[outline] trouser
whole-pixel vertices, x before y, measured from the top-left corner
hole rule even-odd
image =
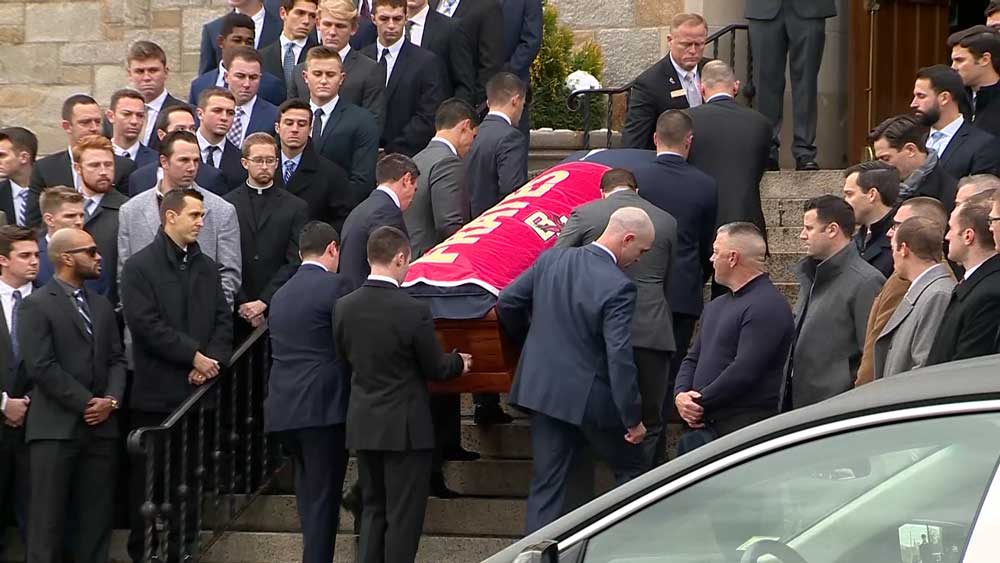
[[[676,409],[673,399],[673,391],[678,371],[687,353],[698,320],[697,316],[678,313],[674,313],[672,317],[674,334],[677,351],[671,357],[669,378],[667,384],[661,414],[664,424],[673,419],[679,418],[675,415]],[[653,467],[663,464],[668,460],[666,452],[666,432],[661,432],[656,444]]]
[[[431,395],[430,404],[435,437],[435,447],[433,451],[433,464],[432,473],[436,475],[443,475],[444,453],[455,450],[461,447],[461,396],[457,394],[448,394],[446,395]]]
[[[429,490],[430,475],[433,455],[431,450],[406,451],[385,451],[357,450],[359,477],[362,488],[363,509],[359,545],[360,563],[411,563],[415,560],[422,532]]]
[[[786,56],[792,84],[792,106],[794,119],[792,152],[797,161],[814,160],[816,156],[815,144],[817,116],[818,76],[825,44],[825,19],[802,19],[785,3],[774,20],[749,20],[750,43],[754,59],[754,83],[757,89],[757,109],[770,120],[774,127],[772,146],[772,156],[777,157],[784,99]]]
[[[76,528],[70,543],[72,560],[76,563],[107,563],[109,555],[113,508],[113,489],[116,478],[116,440],[94,437],[89,430],[82,430],[79,437],[72,440],[39,440],[29,443],[29,462],[32,469],[28,518],[27,563],[63,563],[66,522],[71,515],[76,515]]]
[[[664,404],[668,391],[667,387],[670,382],[671,352],[635,347],[633,351],[637,372],[637,377],[642,405],[642,420],[647,432],[641,447],[644,451],[644,471],[653,467],[657,456],[656,448],[660,442],[660,437],[664,432]]]
[[[339,508],[349,454],[345,448],[345,426],[340,424],[328,426],[292,430],[279,433],[280,439],[290,454],[295,468],[295,488],[296,502],[303,538],[302,563],[330,563],[334,556],[336,532],[339,528]]]
[[[589,445],[600,458],[611,467],[617,485],[621,485],[641,474],[643,469],[643,450],[640,445],[634,445],[624,441],[624,428],[600,428],[586,421],[579,426],[535,412],[531,414],[532,474],[527,505],[526,534],[530,534],[558,518],[564,514],[571,464],[580,457]]]
[[[4,426],[0,422],[0,530],[4,529],[4,518],[12,513],[22,539],[26,544],[26,510],[29,505],[28,501],[29,491],[29,450],[24,441],[24,428],[13,428]],[[0,533],[0,552],[3,552],[2,537]]]
[[[722,418],[707,421],[704,427],[696,429],[687,428],[678,444],[677,456],[683,455],[728,434],[766,419],[777,414],[775,409],[743,409],[736,412],[731,412]]]

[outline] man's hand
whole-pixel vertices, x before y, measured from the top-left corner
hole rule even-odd
[[[196,352],[193,363],[193,367],[203,375],[209,378],[217,376],[219,374],[220,370],[219,362],[204,355],[200,352]]]
[[[692,428],[700,428],[704,427],[702,420],[704,413],[704,408],[694,400],[701,398],[702,395],[696,391],[680,392],[675,398],[675,404],[682,419]]]
[[[644,439],[647,431],[646,428],[641,421],[639,424],[629,429],[624,437],[625,441],[631,444],[640,444]]]
[[[205,383],[209,379],[196,369],[192,369],[188,376],[188,380],[190,384],[194,385],[199,386]]]
[[[85,422],[92,426],[100,424],[107,420],[110,415],[113,411],[112,403],[111,399],[94,397],[89,400],[84,415]]]
[[[260,300],[255,300],[257,301],[248,302],[241,305],[238,310],[241,317],[248,322],[253,324],[255,317],[262,317],[263,314],[267,307],[267,304]],[[257,326],[261,323],[259,321],[253,326]]]
[[[464,366],[462,374],[464,375],[470,373],[473,363],[471,354],[463,353],[459,353],[459,354],[463,361]]]
[[[24,424],[26,415],[30,402],[30,398],[26,397],[22,399],[17,399],[8,397],[4,412],[5,420],[5,424],[12,427],[19,427]]]

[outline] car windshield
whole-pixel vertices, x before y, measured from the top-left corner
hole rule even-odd
[[[808,563],[920,562],[921,547],[927,556],[933,550],[935,563],[956,561],[967,540],[973,520],[1000,456],[1000,441],[995,439],[1000,426],[1000,415],[994,413],[911,421],[824,437],[757,458],[715,474],[653,504],[593,537],[587,545],[584,562],[736,563],[756,540],[774,540],[795,549]]]

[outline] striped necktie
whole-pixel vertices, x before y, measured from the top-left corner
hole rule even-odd
[[[73,292],[74,301],[78,311],[82,318],[88,334],[93,335],[93,324],[89,309],[82,289],[78,289]]]

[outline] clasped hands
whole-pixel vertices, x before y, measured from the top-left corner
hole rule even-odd
[[[238,311],[239,315],[254,328],[260,327],[264,320],[264,313],[267,308],[267,304],[260,300],[248,302],[239,306]]]
[[[30,397],[19,398],[21,399],[8,397],[3,413],[4,417],[4,425],[15,428],[23,426],[30,402]]]
[[[705,427],[703,420],[704,408],[695,401],[703,396],[696,391],[679,392],[675,397],[675,402],[678,412],[681,417],[689,427],[695,429]]]
[[[210,379],[216,377],[220,372],[220,366],[219,362],[204,355],[200,352],[196,352],[193,362],[193,369],[189,372],[188,379],[192,385],[201,385]]]

